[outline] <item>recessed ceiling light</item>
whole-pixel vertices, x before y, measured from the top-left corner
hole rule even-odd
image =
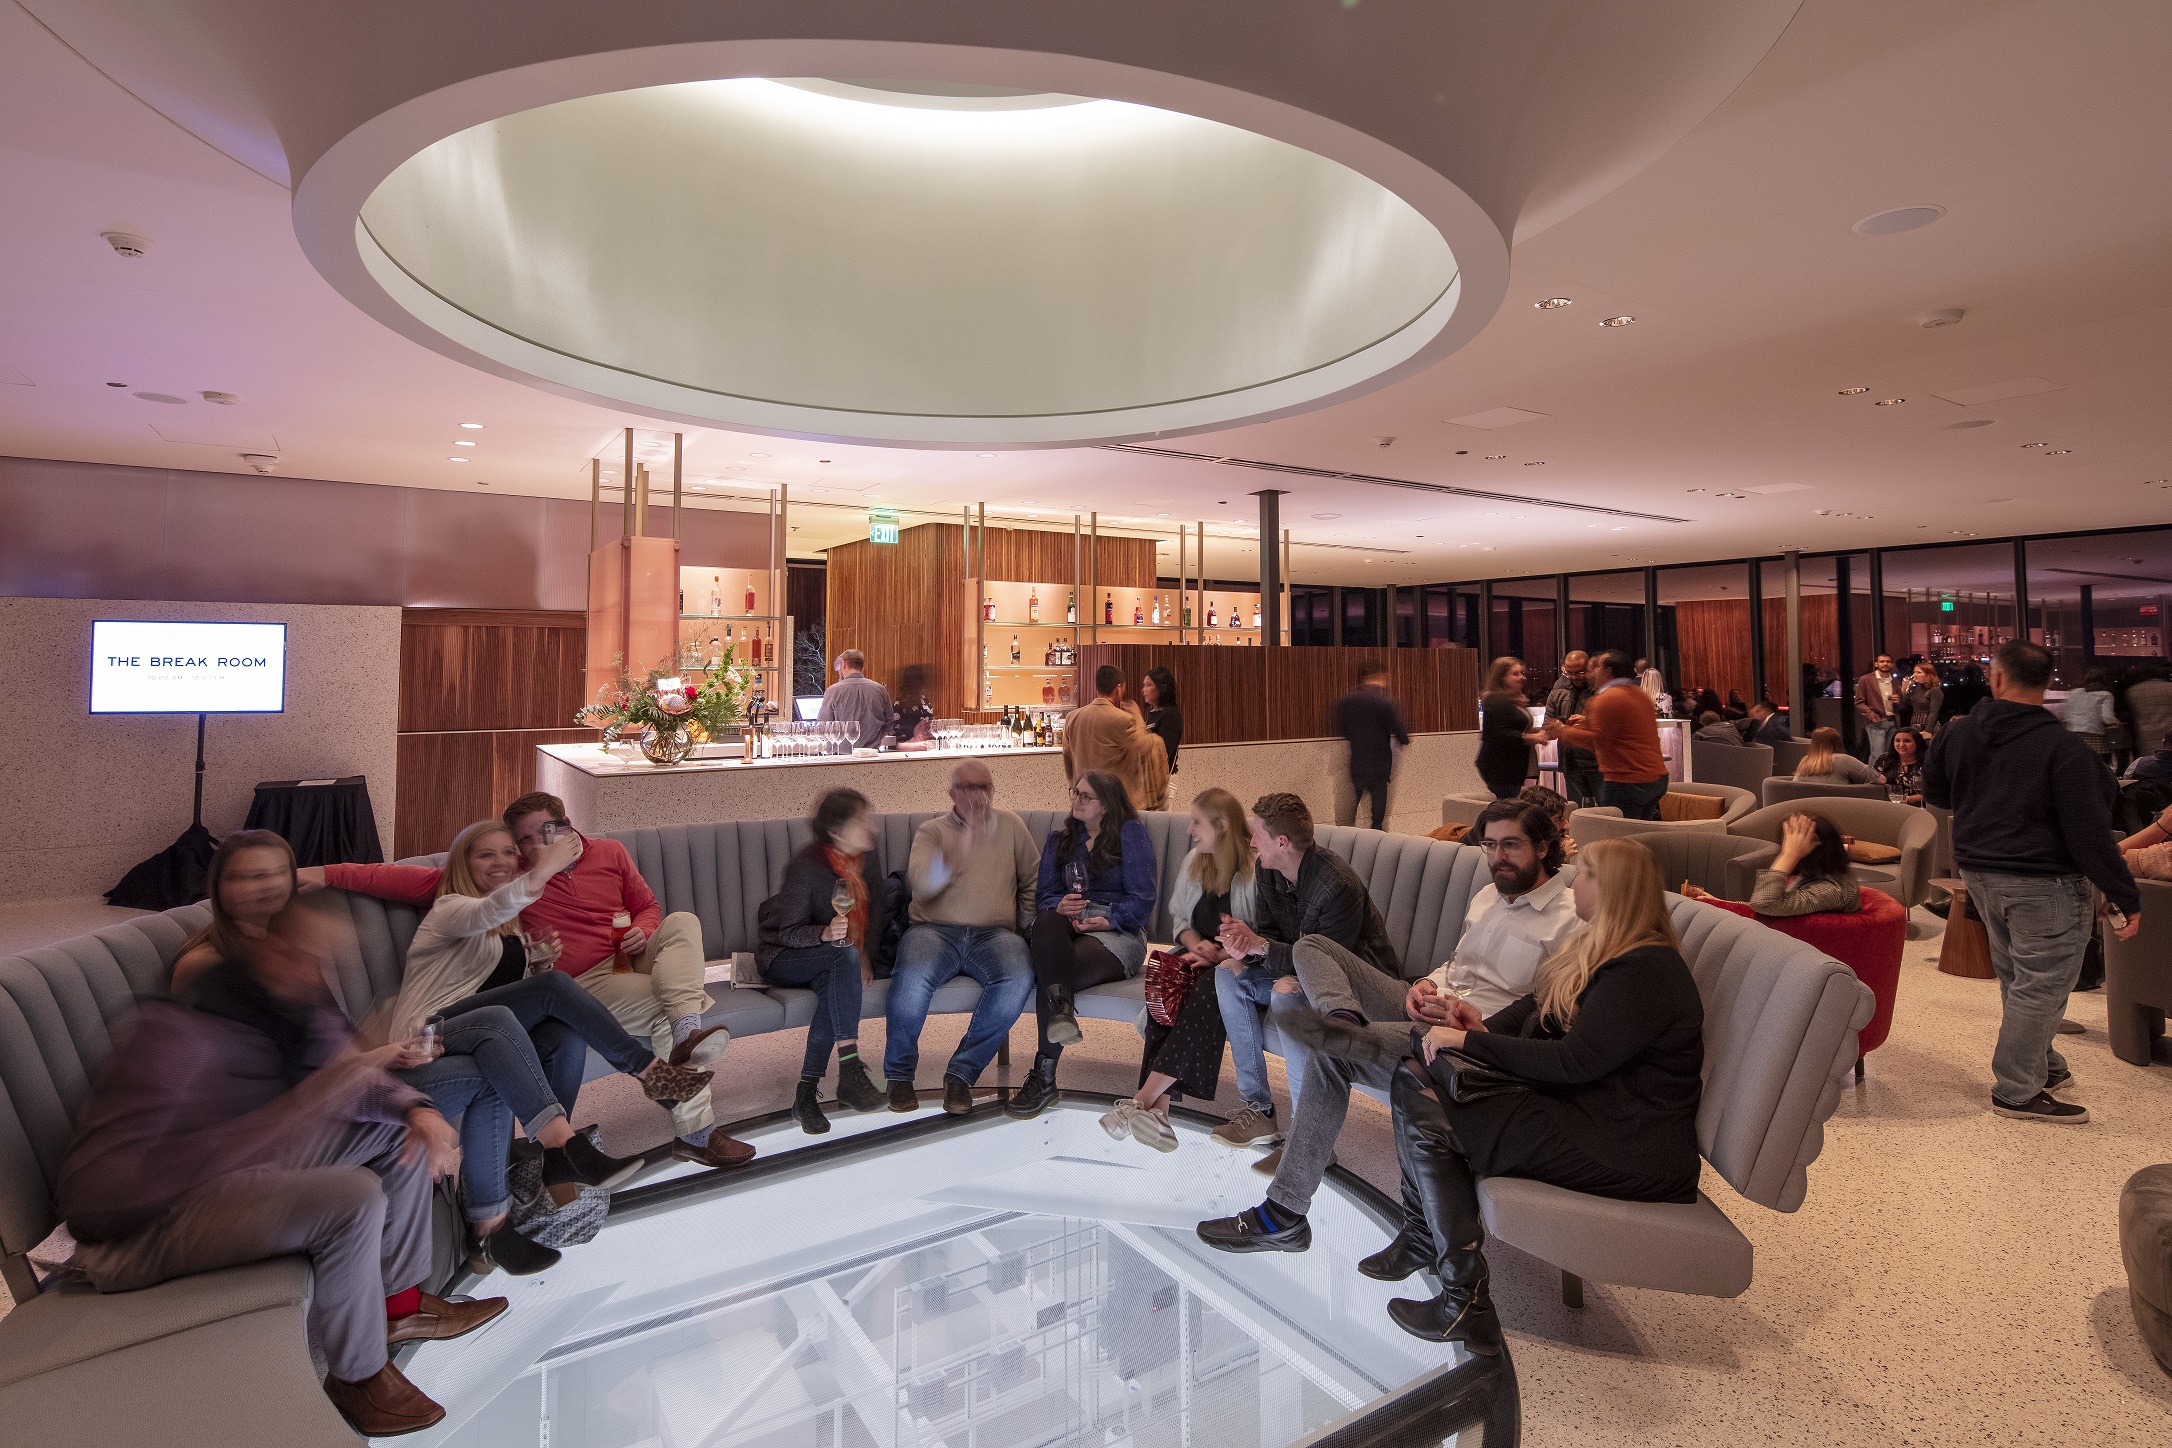
[[[1873,405],[1880,407],[1888,407],[1905,403],[1907,399],[1902,397],[1895,397],[1875,401]]]
[[[453,445],[470,448],[480,445],[472,440],[456,440]]]
[[[2072,449],[2047,449],[2042,455],[2048,456],[2063,455],[2067,455],[2071,453]]]
[[[1531,460],[1523,463],[1524,466],[1543,466],[1547,464],[1544,460]]]
[[[1599,324],[1603,327],[1610,328],[1619,328],[1633,323],[1637,319],[1630,315],[1619,315],[1601,320]]]
[[[1690,494],[1700,494],[1706,491],[1703,487],[1688,488],[1686,492]]]
[[[458,424],[461,428],[469,430],[482,430],[485,425],[475,422],[465,422]]]
[[[1838,390],[1838,395],[1847,396],[1859,395],[1865,393],[1869,390],[1866,386],[1856,386]]]
[[[448,462],[463,464],[468,463],[470,459],[463,456],[451,456],[447,458]]]
[[[1896,208],[1866,216],[1854,224],[1852,229],[1859,234],[1869,236],[1891,235],[1913,230],[1932,224],[1945,214],[1945,208],[1937,205],[1924,204]]]
[[[1572,299],[1560,296],[1554,296],[1546,298],[1534,303],[1535,308],[1543,310],[1554,310],[1566,308],[1572,304]]]
[[[2041,448],[2048,447],[2049,443],[2039,442],[2033,442],[2019,445],[2025,450],[2032,448]]]
[[[1341,518],[1343,515],[1337,512],[1321,512],[1310,515],[1314,520],[1327,521]]]
[[[984,452],[977,455],[981,459],[992,459],[1000,456],[996,453],[988,452]]]
[[[1995,420],[1987,418],[1967,419],[1945,425],[1947,430],[1963,430],[1974,429],[1994,425]]]
[[[822,464],[828,464],[833,460],[824,458],[817,461]]]
[[[751,452],[747,455],[751,458],[762,459],[770,457],[770,454],[763,452]]]

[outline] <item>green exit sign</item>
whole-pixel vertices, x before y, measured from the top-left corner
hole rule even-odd
[[[1942,612],[1953,612],[1955,608],[1954,600],[1942,600],[1940,606]]]
[[[895,522],[871,521],[869,525],[869,542],[877,544],[896,544],[899,540],[899,525]]]

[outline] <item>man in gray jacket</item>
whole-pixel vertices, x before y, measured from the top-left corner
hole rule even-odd
[[[1584,650],[1572,650],[1563,659],[1561,672],[1548,694],[1545,703],[1548,719],[1565,721],[1582,712],[1591,692],[1587,674],[1588,656]],[[1559,743],[1557,747],[1564,795],[1578,807],[1596,804],[1602,780],[1593,751]]]
[[[840,679],[826,691],[818,715],[820,721],[842,720],[854,724],[858,730],[852,743],[857,747],[874,747],[876,740],[890,727],[893,707],[886,690],[880,683],[865,676],[865,657],[858,649],[847,649],[838,655],[833,666]]]

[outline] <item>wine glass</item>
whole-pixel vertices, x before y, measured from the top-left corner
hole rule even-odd
[[[1074,858],[1066,863],[1064,874],[1068,893],[1081,896],[1085,895],[1089,879],[1087,865],[1083,859]]]
[[[835,916],[844,918],[853,907],[853,893],[848,882],[840,876],[834,883],[830,902]]]

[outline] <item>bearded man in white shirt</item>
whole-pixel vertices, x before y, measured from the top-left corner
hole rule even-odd
[[[1489,1017],[1530,991],[1537,966],[1566,942],[1580,925],[1566,881],[1561,877],[1562,843],[1551,819],[1535,806],[1516,800],[1500,800],[1484,809],[1465,838],[1486,851],[1491,882],[1473,897],[1452,959],[1410,986],[1404,1009],[1410,1018],[1438,1025],[1450,1021],[1449,1001],[1457,994]]]

